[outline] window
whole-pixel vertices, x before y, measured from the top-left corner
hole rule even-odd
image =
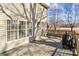
[[[24,21],[19,21],[19,38],[25,37],[26,35],[26,28],[25,30],[26,26],[25,27],[26,22]]]
[[[27,22],[27,36],[31,36],[32,34],[32,22]]]
[[[25,28],[26,24],[26,21],[22,21],[14,20],[7,20],[7,41],[9,41],[22,38],[26,36],[26,26]]]

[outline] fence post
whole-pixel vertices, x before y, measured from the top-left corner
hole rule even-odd
[[[76,57],[77,53],[77,42],[78,40],[76,32],[74,30],[74,35],[75,43],[74,54]]]

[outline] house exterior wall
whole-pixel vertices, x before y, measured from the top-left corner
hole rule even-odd
[[[27,36],[27,24],[26,24],[26,37],[24,37],[19,39],[16,39],[16,40],[7,41],[7,35],[9,35],[7,34],[7,20],[10,20],[10,18],[7,17],[3,12],[0,11],[0,53],[9,50],[18,46],[22,45],[22,44],[29,43],[29,36]],[[27,23],[27,19],[23,18],[15,14],[15,13],[17,13],[16,10],[9,2],[8,4],[2,4],[5,8],[4,9],[13,18],[13,20],[17,20],[17,21],[26,21],[26,23]],[[20,11],[21,11],[21,14],[24,14],[22,7],[20,4],[15,4],[15,6],[17,6],[17,8],[19,8]],[[30,12],[30,9],[29,8],[30,8],[30,4],[25,4],[28,11],[27,12]],[[37,4],[38,5],[36,8],[39,9],[37,8],[39,6],[40,8],[43,8],[43,6],[41,6],[40,4]],[[12,10],[12,11],[8,11],[6,7],[8,6],[10,8],[10,10]],[[15,11],[15,13],[12,12],[12,11]],[[37,22],[38,22],[38,19],[37,19]],[[45,20],[45,23],[46,23],[46,20]],[[37,10],[36,10],[37,13]],[[45,12],[46,13],[46,11]],[[41,13],[39,12],[39,13]],[[40,11],[40,10],[39,10]],[[29,15],[29,14],[28,14]],[[39,16],[39,15],[38,15]],[[45,26],[46,27],[46,26]]]
[[[0,53],[11,49],[21,45],[27,43],[29,43],[29,38],[27,36],[23,38],[18,39],[9,41],[7,41],[7,20],[0,20]],[[26,24],[26,26],[27,26],[27,25]]]
[[[8,36],[7,31],[7,20],[11,20],[2,12],[1,11],[0,9],[0,53],[4,52],[5,51],[9,50],[16,47],[26,43],[29,43],[29,38],[27,36],[23,38],[18,39],[9,41],[7,41],[7,34]],[[25,21],[25,19],[21,18],[23,17],[17,16],[13,13],[12,13],[5,8],[4,9],[7,13],[13,17],[13,20],[21,21]],[[6,5],[7,8],[7,5],[10,9],[15,11],[16,13],[16,11],[12,6],[11,4],[2,4],[3,6]],[[21,6],[19,4],[14,4],[19,7]],[[19,8],[21,12],[21,14],[23,10],[20,8]],[[27,31],[27,24],[26,25],[26,31]],[[27,21],[25,22],[27,23]],[[26,33],[27,33],[27,32],[26,32]]]
[[[5,24],[6,26],[6,21],[0,20],[0,52],[4,50],[5,49],[5,45],[6,33],[6,28]]]

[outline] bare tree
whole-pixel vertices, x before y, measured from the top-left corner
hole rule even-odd
[[[58,25],[57,24],[59,23],[60,17],[59,19],[58,9],[55,9],[55,11],[51,18],[51,22],[50,20],[51,24],[51,26],[52,24],[54,29],[56,32]]]
[[[22,3],[19,4],[20,7],[17,6],[17,4],[14,4],[14,3],[10,4],[12,8],[13,7],[15,10],[11,9],[10,6],[8,6],[4,4],[0,4],[1,10],[11,20],[15,19],[13,17],[17,18],[18,15],[19,17],[24,18],[25,20],[29,20],[30,21],[32,20],[32,36],[35,41],[35,38],[38,31],[39,29],[39,26],[42,20],[45,19],[47,17],[47,14],[45,14],[45,8],[44,7],[42,8],[39,7],[39,8],[37,8],[37,6],[38,4],[35,3],[30,3],[29,6],[28,6],[29,8],[27,8],[26,4]],[[21,12],[20,8],[22,8],[23,11]],[[8,13],[6,10],[8,10],[11,14]],[[40,14],[39,11],[37,9],[40,9]],[[5,10],[5,9],[7,9]],[[40,4],[40,3],[39,3]],[[30,9],[29,9],[30,8]],[[16,11],[15,11],[16,10]],[[46,12],[47,12],[47,11]]]
[[[67,17],[67,22],[69,26],[71,29],[72,32],[74,27],[75,27],[76,21],[76,14],[72,12],[74,11],[75,12],[76,12],[75,9],[71,9],[73,10],[67,12],[68,18]]]
[[[57,27],[56,26],[57,22],[56,24],[57,18],[57,13],[55,13],[54,18],[54,22],[53,23],[55,32]]]

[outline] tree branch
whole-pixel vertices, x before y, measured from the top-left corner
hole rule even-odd
[[[44,7],[41,13],[40,19],[37,23],[37,27],[38,27],[42,19],[44,19],[46,16],[43,17],[44,9]]]
[[[4,10],[2,5],[0,4],[1,9],[4,14],[12,20],[13,20],[11,16]]]
[[[25,18],[24,16],[18,13],[17,13],[5,6],[6,10],[7,9],[14,14],[18,16],[22,16],[20,17]]]
[[[22,5],[25,15],[27,20],[29,20],[29,19],[26,12],[25,4],[22,3],[21,5]]]
[[[38,20],[37,27],[38,27],[40,23],[42,20],[40,20],[39,22]],[[48,16],[46,16],[40,19],[44,19]]]

